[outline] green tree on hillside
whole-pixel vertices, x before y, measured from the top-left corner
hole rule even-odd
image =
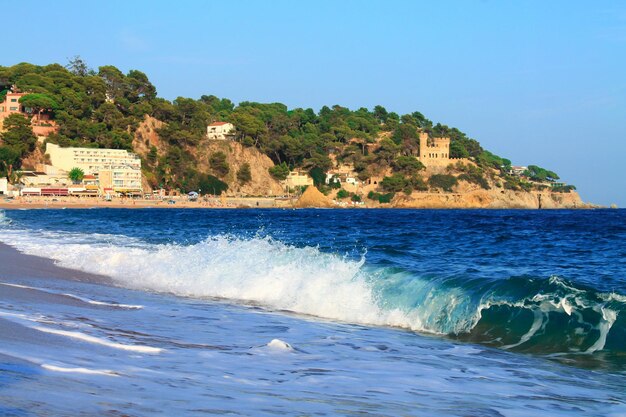
[[[94,71],[88,67],[87,63],[78,55],[75,55],[73,58],[69,59],[69,61],[65,68],[69,70],[73,74],[77,76],[84,77],[88,75],[93,75]]]
[[[425,169],[425,166],[419,160],[412,156],[399,156],[392,164],[394,171],[400,172],[406,175],[411,176],[416,174],[420,171]]]
[[[554,172],[540,167],[535,165],[529,165],[524,173],[526,176],[535,181],[545,181],[554,182],[560,179],[558,175]]]
[[[379,161],[384,163],[388,165],[392,165],[401,148],[393,141],[389,139],[384,139],[380,142],[380,146],[376,152],[377,158]]]
[[[25,108],[29,109],[33,113],[38,113],[43,110],[56,110],[58,106],[57,102],[53,98],[46,94],[35,94],[28,94],[20,98],[19,101]]]
[[[12,175],[15,168],[19,168],[20,160],[20,153],[16,150],[11,147],[7,146],[0,146],[0,177],[6,177],[10,179]]]
[[[318,167],[314,167],[309,171],[309,175],[310,175],[314,182],[314,185],[319,188],[325,184],[326,177],[326,173],[322,168]]]
[[[25,156],[28,152],[32,152],[36,146],[37,139],[32,130],[29,119],[18,113],[13,113],[6,117],[3,122],[4,132],[0,134],[0,137],[5,145],[10,147],[14,150],[18,152],[21,156]]]

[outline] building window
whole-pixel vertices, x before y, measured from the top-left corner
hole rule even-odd
[[[17,99],[11,99],[11,102],[17,102]]]
[[[17,111],[18,109],[18,107],[10,107],[10,111]]]

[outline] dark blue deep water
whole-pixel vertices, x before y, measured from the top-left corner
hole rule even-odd
[[[91,210],[44,210],[4,211],[0,216],[0,240],[26,253],[51,258],[60,265],[113,277],[114,287],[57,287],[56,292],[70,291],[92,300],[94,291],[105,291],[108,298],[145,306],[142,315],[150,304],[185,312],[190,303],[204,303],[205,312],[192,315],[202,321],[211,309],[219,309],[219,315],[240,314],[242,323],[227,330],[235,339],[252,337],[266,325],[278,330],[257,343],[270,349],[280,345],[292,355],[315,352],[311,340],[320,332],[338,343],[329,345],[328,363],[320,365],[314,381],[327,384],[326,372],[345,372],[353,366],[340,351],[345,326],[354,332],[353,349],[371,352],[392,352],[402,363],[390,374],[382,372],[377,379],[402,381],[402,368],[433,354],[428,363],[461,362],[487,380],[502,371],[501,380],[511,382],[510,393],[530,384],[560,386],[547,403],[534,403],[532,392],[522,400],[512,400],[510,409],[498,403],[505,395],[493,386],[477,389],[487,395],[480,404],[462,396],[453,401],[470,404],[460,410],[440,399],[427,399],[424,408],[414,414],[409,390],[379,410],[348,402],[354,393],[342,393],[345,408],[291,407],[272,403],[266,414],[300,412],[333,415],[368,411],[376,415],[603,415],[623,415],[626,362],[626,210],[537,211],[507,210],[293,210],[95,209]],[[42,311],[38,305],[28,311],[14,310],[6,298],[0,305],[7,315],[27,313],[72,320],[68,311]],[[518,381],[514,369],[552,369],[546,380]],[[167,318],[157,324],[146,319],[131,330],[144,334],[163,332],[166,339]],[[200,321],[186,320],[175,325],[178,340],[195,337]],[[271,370],[254,368],[244,381],[275,381]],[[256,416],[258,408],[217,407],[211,409]],[[573,393],[572,389],[582,377],[597,392]],[[25,278],[17,284],[43,292],[47,285]],[[355,334],[362,331],[376,332],[379,341],[368,332],[373,351]],[[429,375],[451,372],[453,382],[458,364],[448,364]],[[369,356],[357,366],[382,366],[378,359]],[[165,413],[195,413],[164,404]],[[466,379],[451,391],[479,386]],[[474,352],[483,358],[492,358],[501,365],[481,364]],[[438,343],[457,351],[440,356]],[[90,333],[111,340],[115,335]],[[256,349],[253,342],[245,342],[246,349]],[[250,399],[239,391],[233,398]],[[520,360],[509,372],[505,367]],[[57,328],[66,332],[70,323]],[[94,320],[110,320],[95,314]],[[110,368],[105,360],[98,368]],[[411,343],[429,345],[410,348]],[[489,391],[495,396],[490,405]]]

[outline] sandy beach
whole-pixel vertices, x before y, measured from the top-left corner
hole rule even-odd
[[[157,207],[162,208],[213,208],[217,209],[232,208],[283,208],[292,206],[292,201],[270,197],[243,197],[209,198],[196,201],[190,201],[185,198],[158,200],[152,200],[121,198],[114,198],[110,201],[97,198],[59,197],[16,197],[18,198],[0,200],[0,209],[63,209],[120,208],[128,209]]]

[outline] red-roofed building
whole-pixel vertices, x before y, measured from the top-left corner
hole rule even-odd
[[[215,140],[233,140],[235,136],[234,133],[235,128],[233,124],[226,122],[212,122],[207,128],[207,138]]]

